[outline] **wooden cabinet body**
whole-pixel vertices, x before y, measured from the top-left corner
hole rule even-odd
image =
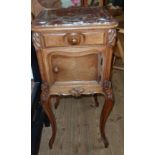
[[[106,101],[102,111],[100,123],[101,136],[102,136],[106,147],[109,145],[105,136],[104,129],[106,120],[111,110],[113,105],[112,98],[112,92],[110,78],[110,73],[112,57],[112,47],[115,42],[116,32],[115,27],[117,26],[117,22],[113,19],[108,14],[104,9],[98,7],[96,8],[72,8],[68,9],[48,10],[43,10],[40,14],[32,24],[33,36],[33,40],[36,50],[42,78],[43,83],[42,86],[42,104],[45,111],[50,120],[53,131],[52,132],[52,137],[50,141],[50,147],[52,147],[55,138],[56,132],[56,123],[54,115],[50,108],[49,101],[51,96],[57,96],[57,106],[58,104],[59,96],[71,95],[77,97],[83,95],[92,94],[94,95],[96,104],[98,104],[96,94],[101,94],[105,95]]]

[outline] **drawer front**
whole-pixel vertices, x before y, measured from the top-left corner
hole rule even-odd
[[[45,33],[43,34],[44,46],[45,48],[63,46],[68,46],[85,45],[100,45],[105,44],[106,40],[105,36],[105,32],[103,31],[99,31],[95,32],[79,32],[63,33]]]

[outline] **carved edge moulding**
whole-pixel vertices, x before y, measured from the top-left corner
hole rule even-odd
[[[109,29],[108,32],[108,45],[110,46],[114,46],[116,41],[116,29]]]

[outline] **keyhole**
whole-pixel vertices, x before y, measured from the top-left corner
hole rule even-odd
[[[101,62],[100,62],[102,66],[103,62],[103,58],[101,58]]]
[[[101,80],[101,75],[99,75],[98,80],[99,83]]]

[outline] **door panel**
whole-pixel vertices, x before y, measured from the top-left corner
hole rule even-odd
[[[87,55],[78,57],[70,57],[59,55],[53,55],[51,58],[51,70],[52,70],[55,81],[86,81],[97,80],[97,76],[98,60],[98,55],[96,54],[89,54],[91,55]]]
[[[65,47],[62,52],[62,50],[55,51],[57,50],[51,49],[43,50],[42,53],[46,74],[47,81],[52,84],[56,82],[64,83],[65,82],[70,82],[74,83],[93,81],[98,83],[101,81],[102,77],[103,65],[104,65],[103,60],[105,59],[102,59],[104,50],[103,51],[99,50],[93,48],[88,50],[89,49],[83,50],[85,49],[75,48],[73,49],[68,51]]]

